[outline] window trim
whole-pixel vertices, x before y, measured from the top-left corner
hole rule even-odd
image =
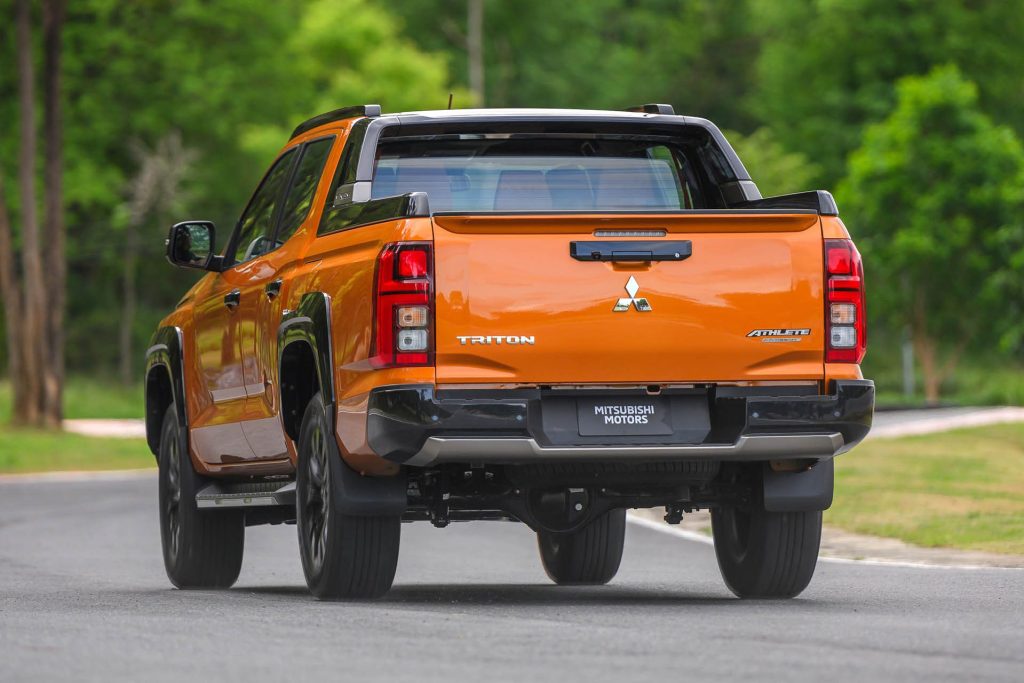
[[[234,259],[241,230],[242,222],[257,196],[263,188],[271,173],[284,158],[300,150],[302,145],[295,145],[285,150],[275,158],[257,186],[239,217],[223,254],[226,264],[224,270],[230,270],[254,260],[239,262]],[[299,154],[295,154],[295,158],[291,162],[292,166],[287,171],[286,181],[279,192],[279,201],[283,196],[289,186]],[[271,235],[276,235],[277,227],[283,203],[278,201],[271,219],[272,231]]]
[[[547,133],[582,132],[601,134],[660,135],[678,139],[684,130],[702,131],[720,158],[714,164],[722,169],[706,169],[717,173],[724,170],[727,176],[713,178],[716,184],[744,181],[752,181],[748,172],[719,128],[707,119],[681,116],[661,116],[638,120],[635,114],[572,112],[573,116],[554,116],[546,112],[523,111],[500,116],[492,113],[470,115],[460,112],[444,112],[428,115],[413,113],[360,119],[353,125],[352,134],[358,134],[359,149],[355,150],[355,170],[352,182],[371,181],[375,164],[375,151],[382,139],[408,134],[416,137],[466,131],[471,127],[490,128],[493,133],[511,133],[543,132]],[[702,164],[711,160],[702,158]]]
[[[313,190],[313,195],[308,209],[296,228],[295,233],[308,220],[315,206],[315,197],[330,159],[330,155],[339,135],[331,133],[305,141],[295,148],[300,148],[300,153],[290,172],[285,188],[283,199],[273,232],[272,238],[275,244],[282,228],[284,207],[286,206],[296,175],[309,146],[315,143],[330,140],[331,144],[328,149],[327,154]],[[275,250],[281,247],[277,246]]]

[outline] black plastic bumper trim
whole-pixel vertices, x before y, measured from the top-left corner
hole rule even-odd
[[[370,393],[367,421],[367,436],[370,447],[383,458],[404,464],[420,452],[430,437],[458,438],[533,439],[542,444],[548,443],[542,422],[544,399],[556,393],[532,389],[508,390],[458,390],[437,392],[432,385],[403,385],[377,388]],[[844,452],[861,441],[870,429],[874,403],[874,384],[868,380],[834,381],[831,394],[807,396],[805,387],[765,387],[766,396],[716,396],[713,386],[704,390],[711,411],[711,431],[700,445],[729,445],[746,436],[841,434],[844,442],[838,452]],[[594,389],[572,392],[580,396],[596,396],[618,392]],[[579,443],[558,446],[594,450],[596,443]],[[556,394],[564,399],[565,391]]]

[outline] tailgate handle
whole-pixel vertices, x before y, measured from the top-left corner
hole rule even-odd
[[[574,241],[570,243],[570,254],[575,260],[586,261],[636,262],[669,261],[681,261],[692,255],[692,243],[688,240],[680,241],[617,241],[613,242],[597,241]]]

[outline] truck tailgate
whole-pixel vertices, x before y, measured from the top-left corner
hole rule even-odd
[[[690,214],[435,215],[434,220],[436,309],[436,376],[439,383],[513,383],[552,384],[619,383],[653,384],[727,381],[820,380],[823,376],[824,323],[822,241],[819,216],[805,213],[722,213]],[[570,254],[571,242],[630,242],[689,241],[692,253],[675,260],[632,262],[579,260]]]

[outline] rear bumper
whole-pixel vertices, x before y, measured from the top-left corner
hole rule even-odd
[[[809,387],[722,387],[681,391],[693,405],[706,406],[708,428],[701,432],[688,431],[682,440],[636,443],[599,443],[592,437],[572,437],[574,426],[566,423],[575,416],[555,407],[583,396],[607,393],[599,390],[543,391],[538,389],[437,391],[431,386],[399,386],[378,388],[370,394],[367,413],[367,440],[374,452],[393,462],[421,467],[445,462],[512,464],[548,461],[636,460],[641,461],[708,459],[723,461],[757,461],[794,458],[830,458],[848,450],[861,441],[870,429],[874,405],[874,384],[868,380],[833,381],[829,395],[808,394]]]

